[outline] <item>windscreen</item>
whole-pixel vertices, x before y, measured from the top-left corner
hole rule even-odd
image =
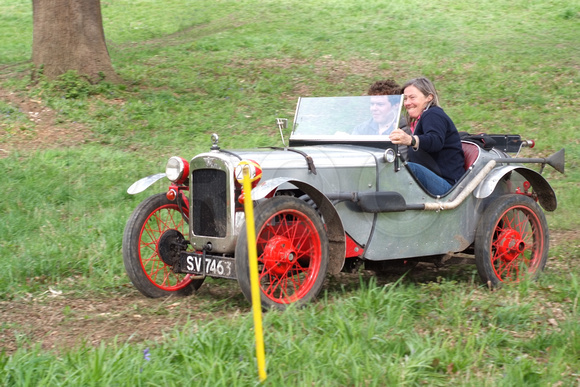
[[[395,129],[399,127],[403,96],[398,95],[382,96],[330,97],[308,97],[299,99],[291,136],[291,140],[325,140],[334,141],[338,139],[347,139],[351,141],[389,141],[388,135]]]

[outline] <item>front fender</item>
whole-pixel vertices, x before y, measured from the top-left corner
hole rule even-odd
[[[251,192],[252,200],[258,200],[262,199],[266,197],[276,190],[283,184],[291,181],[295,181],[297,180],[287,177],[280,177],[260,182]]]
[[[157,174],[148,176],[139,180],[134,183],[128,188],[127,193],[132,195],[137,194],[145,190],[150,186],[167,175],[164,173],[159,173]]]
[[[326,226],[326,230],[329,242],[329,259],[328,272],[331,274],[338,274],[343,268],[346,252],[346,240],[344,227],[341,219],[331,201],[321,192],[315,187],[308,183],[294,178],[284,177],[280,177],[262,182],[252,190],[252,200],[264,199],[283,184],[291,184],[309,196],[317,206],[317,210],[321,213]]]
[[[540,205],[547,211],[554,211],[557,207],[557,201],[555,193],[546,179],[537,172],[531,169],[521,166],[509,165],[494,169],[483,181],[482,181],[474,192],[474,194],[479,200],[490,196],[494,191],[501,180],[510,173],[517,173],[524,177],[531,185],[535,194],[537,194]]]

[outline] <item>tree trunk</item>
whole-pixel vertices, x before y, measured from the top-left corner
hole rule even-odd
[[[104,79],[110,82],[117,82],[121,80],[113,69],[108,51],[106,46],[102,20],[100,0],[33,0],[33,34],[32,59],[38,71],[42,66],[42,73],[49,79],[53,79],[71,70],[77,71],[79,75],[85,76],[91,82],[96,83]]]

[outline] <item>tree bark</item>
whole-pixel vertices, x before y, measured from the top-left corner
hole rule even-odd
[[[102,19],[100,0],[33,0],[33,33],[32,60],[38,72],[42,67],[42,73],[49,79],[53,79],[71,70],[77,71],[79,75],[85,76],[90,82],[95,83],[104,80],[111,82],[119,82],[120,79],[114,70],[111,61],[106,45]]]

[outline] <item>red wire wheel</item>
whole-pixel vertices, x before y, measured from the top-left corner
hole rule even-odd
[[[544,268],[547,260],[549,247],[549,233],[547,224],[544,214],[536,202],[528,196],[517,194],[503,195],[489,205],[480,219],[476,233],[475,244],[475,255],[477,270],[483,282],[491,286],[497,286],[503,283],[518,282],[526,278],[535,278]]]
[[[134,285],[145,296],[154,298],[167,296],[173,294],[185,296],[190,294],[201,286],[203,279],[192,280],[190,275],[173,272],[169,254],[160,254],[160,252],[168,249],[172,242],[178,239],[182,240],[188,237],[189,226],[187,220],[181,214],[177,202],[168,200],[164,192],[150,197],[143,201],[135,210],[126,224],[123,239],[123,258],[127,274]],[[182,206],[185,214],[188,208]]]
[[[257,250],[261,304],[264,309],[274,308],[283,309],[294,303],[302,305],[315,299],[321,290],[325,279],[328,263],[328,241],[323,222],[318,214],[310,205],[295,197],[279,196],[268,200],[258,206],[255,211],[256,244]],[[247,236],[244,228],[237,241],[235,257],[239,284],[246,298],[251,301],[251,288],[249,270]]]

